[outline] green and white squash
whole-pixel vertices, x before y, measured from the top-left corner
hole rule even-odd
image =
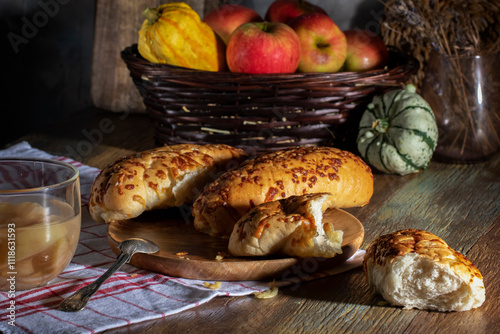
[[[360,122],[357,140],[357,146],[360,154],[366,162],[381,172],[402,175],[414,173],[426,168],[436,148],[438,136],[438,130],[433,111],[427,102],[417,93],[414,85],[409,84],[403,89],[390,91],[380,96],[375,96],[364,113]]]

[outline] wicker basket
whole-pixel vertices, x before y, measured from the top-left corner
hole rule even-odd
[[[331,73],[306,73],[250,75],[227,72],[212,72],[195,70],[160,64],[154,64],[142,58],[137,51],[137,45],[132,45],[121,52],[122,58],[126,63],[135,84],[141,93],[147,111],[155,125],[155,136],[157,145],[185,143],[222,143],[242,148],[250,153],[261,153],[294,146],[311,145],[334,145],[340,148],[356,128],[362,112],[374,95],[401,85],[418,69],[417,61],[396,51],[390,51],[391,62],[387,69],[356,73],[349,72]]]

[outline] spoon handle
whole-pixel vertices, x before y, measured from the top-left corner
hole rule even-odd
[[[115,263],[101,276],[96,280],[90,284],[78,290],[72,295],[68,297],[60,304],[59,309],[63,311],[70,312],[74,312],[82,310],[86,305],[91,296],[96,293],[100,286],[113,274],[123,265],[129,261],[132,255],[124,252],[122,252],[118,257]]]

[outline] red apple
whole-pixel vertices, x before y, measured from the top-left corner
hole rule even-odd
[[[324,9],[316,5],[310,3],[306,1],[294,0],[275,0],[269,7],[265,15],[265,20],[273,22],[280,22],[288,24],[291,20],[303,14],[315,12],[320,12],[324,14],[327,14]]]
[[[347,42],[344,33],[328,15],[317,12],[304,14],[294,19],[290,22],[290,26],[294,29],[298,36],[301,44],[301,57],[298,69],[301,72],[336,72],[340,70],[345,62],[347,50]]]
[[[271,73],[291,73],[295,72],[298,66],[300,58],[300,42],[298,37],[294,30],[284,23],[274,22],[259,22],[255,23],[246,23],[237,28],[232,34],[227,45],[226,54],[226,58],[229,70],[233,72],[254,74]]]
[[[262,17],[254,10],[237,4],[224,4],[213,10],[206,15],[202,20],[206,23],[221,37],[225,44],[227,44],[230,35],[236,28],[245,23],[252,22],[259,22],[263,21]]]
[[[387,48],[382,39],[375,34],[367,30],[359,29],[352,29],[344,31],[347,41],[347,55],[345,65],[345,70],[350,71],[357,72],[375,69],[382,68],[387,64],[389,56]]]

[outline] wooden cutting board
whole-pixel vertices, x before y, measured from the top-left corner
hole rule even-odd
[[[343,262],[354,254],[363,242],[364,232],[362,224],[352,215],[342,210],[336,209],[331,209],[324,213],[324,219],[332,222],[335,228],[344,231],[342,247],[343,253],[331,259],[317,258],[298,258],[278,256],[268,257],[224,257],[220,260],[216,259],[217,255],[228,253],[228,239],[212,237],[195,230],[190,217],[176,209],[147,212],[135,219],[110,223],[108,227],[108,240],[114,253],[119,255],[118,243],[132,237],[139,237],[151,240],[160,247],[160,252],[153,254],[135,254],[129,263],[133,266],[171,276],[204,280],[234,281],[255,280],[267,280],[309,274],[330,268]]]
[[[129,75],[129,71],[121,58],[120,53],[124,48],[138,42],[138,33],[144,20],[142,13],[147,7],[156,7],[161,4],[173,2],[177,0],[136,0],[132,1],[124,0],[96,0],[96,6],[91,85],[91,95],[94,106],[100,109],[119,112],[132,111],[144,111],[142,100]],[[217,7],[218,0],[183,0],[202,17],[209,11]]]

